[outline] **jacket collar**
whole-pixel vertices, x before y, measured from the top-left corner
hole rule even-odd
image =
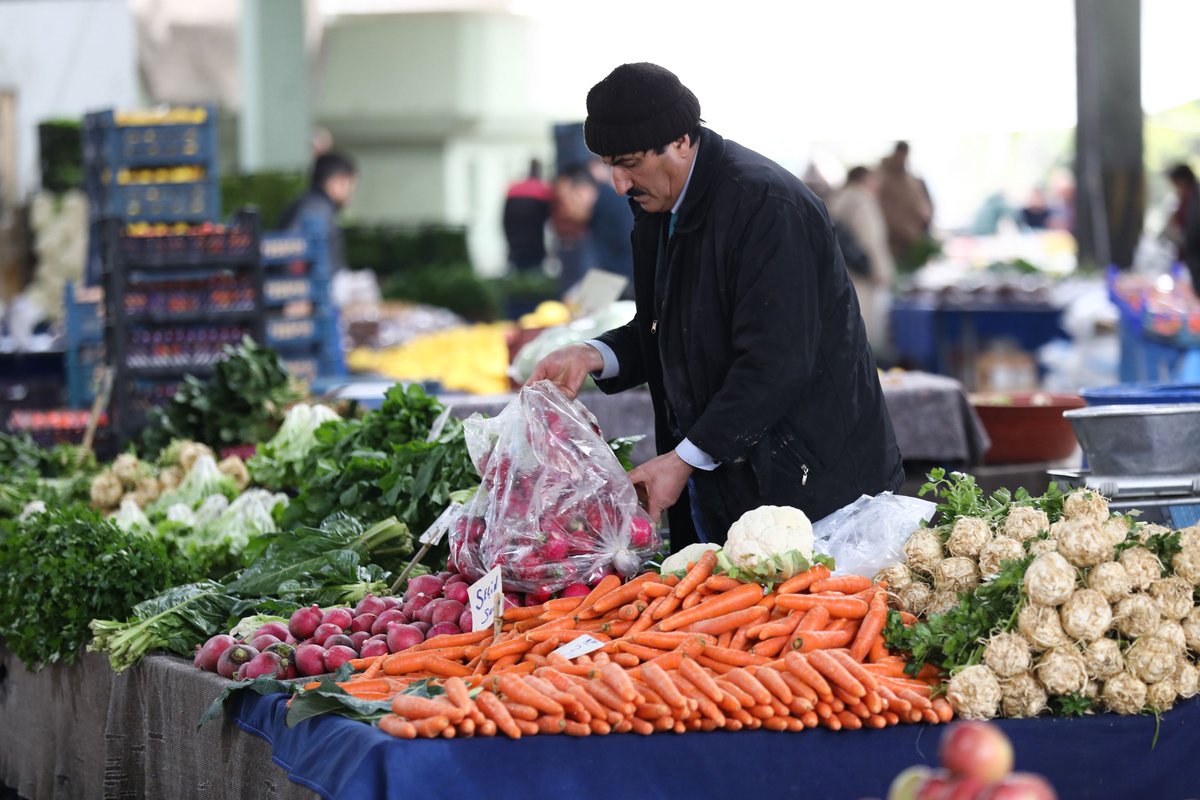
[[[717,176],[717,167],[724,155],[725,141],[719,134],[707,128],[703,128],[699,142],[699,148],[696,160],[682,205],[678,211],[675,228],[675,233],[685,233],[695,229],[703,222],[708,203],[708,191]]]

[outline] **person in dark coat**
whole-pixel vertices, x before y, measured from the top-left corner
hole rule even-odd
[[[319,155],[313,163],[309,189],[286,208],[278,221],[278,229],[302,233],[305,220],[313,220],[320,225],[327,238],[331,275],[347,268],[343,236],[336,217],[350,200],[357,185],[357,168],[353,160],[347,155],[331,151]]]
[[[1176,208],[1170,219],[1167,229],[1167,235],[1177,246],[1177,257],[1188,269],[1192,282],[1193,291],[1200,296],[1200,184],[1191,168],[1185,164],[1175,164],[1167,173],[1176,192],[1177,202]]]
[[[648,510],[655,517],[667,510],[673,551],[697,540],[724,542],[729,526],[748,510],[767,504],[797,506],[814,522],[863,495],[899,489],[904,479],[901,459],[857,301],[826,208],[798,178],[770,160],[701,126],[699,101],[670,71],[650,63],[621,65],[588,92],[585,136],[588,147],[612,167],[615,188],[632,200],[636,315],[629,323],[590,342],[573,344],[549,354],[536,366],[530,380],[549,379],[574,396],[588,373],[595,373],[600,390],[612,393],[648,383],[654,403],[658,457],[636,467],[630,477],[644,486]]]
[[[549,220],[554,193],[553,187],[541,176],[541,162],[534,158],[530,163],[528,175],[525,179],[513,183],[507,188],[503,214],[503,225],[508,246],[508,263],[518,271],[540,269],[547,255],[545,243],[546,225]]]

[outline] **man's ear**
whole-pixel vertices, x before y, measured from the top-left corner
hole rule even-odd
[[[691,141],[689,134],[685,134],[671,143],[671,147],[681,152],[689,149],[695,143]]]

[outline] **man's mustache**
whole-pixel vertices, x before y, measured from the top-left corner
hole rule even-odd
[[[625,193],[628,198],[635,198],[646,195],[646,191],[637,187],[632,187]]]

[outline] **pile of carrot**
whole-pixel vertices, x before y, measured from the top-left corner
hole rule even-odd
[[[402,738],[563,733],[574,735],[728,729],[878,728],[906,722],[946,722],[953,716],[948,700],[931,692],[942,680],[936,669],[927,666],[914,679],[905,674],[906,660],[887,651],[882,632],[887,613],[886,586],[861,576],[835,576],[821,563],[766,592],[762,586],[715,574],[716,556],[708,551],[681,577],[647,573],[623,584],[614,576],[605,577],[587,596],[551,600],[539,606],[506,609],[499,637],[490,630],[434,637],[402,652],[350,662],[360,672],[338,685],[361,698],[392,699],[392,712],[381,719],[380,729]],[[569,660],[553,651],[585,633],[604,643],[594,653]],[[428,678],[441,685],[445,693],[431,698],[404,693],[412,682]]]

